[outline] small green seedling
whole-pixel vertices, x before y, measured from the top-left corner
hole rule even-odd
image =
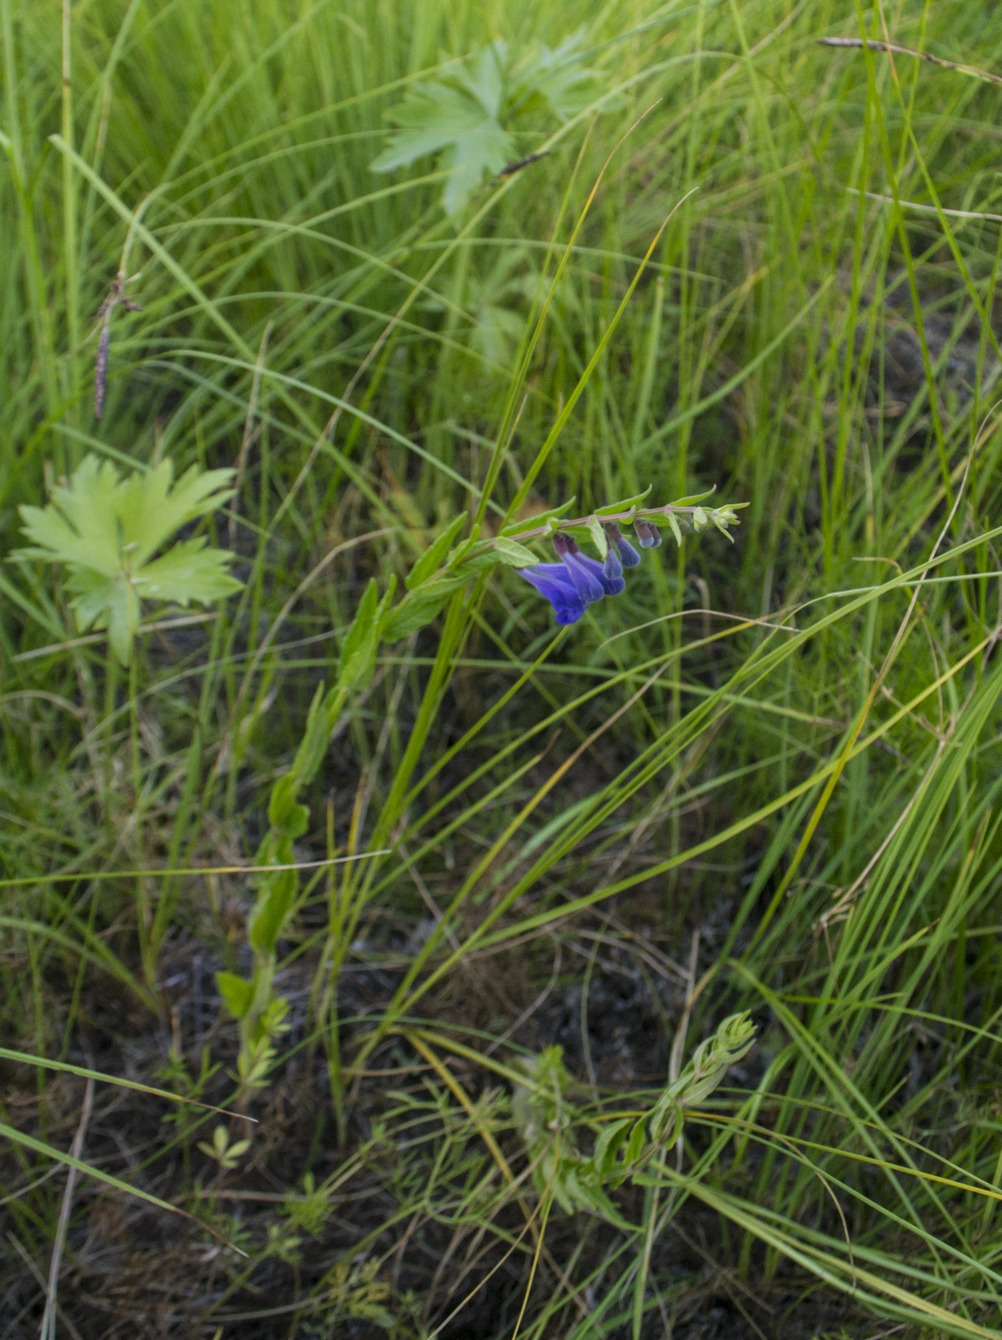
[[[228,486],[235,472],[228,469],[202,471],[193,466],[172,485],[173,469],[169,460],[123,479],[113,465],[88,455],[69,480],[55,487],[47,507],[21,506],[22,529],[33,545],[15,552],[12,557],[64,565],[68,569],[67,586],[78,632],[107,628],[112,655],[122,666],[130,662],[144,601],[208,604],[236,592],[242,584],[227,571],[234,555],[206,545],[205,537],[181,540],[160,553],[180,528],[218,508],[233,494]]]
[[[211,1144],[204,1141],[198,1143],[198,1149],[216,1162],[222,1171],[230,1171],[237,1167],[241,1158],[247,1153],[251,1146],[251,1141],[247,1139],[232,1140],[226,1126],[218,1123],[214,1128]]]

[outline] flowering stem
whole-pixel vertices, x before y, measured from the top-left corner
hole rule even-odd
[[[738,508],[747,506],[747,503],[732,504],[717,508],[711,508],[698,504],[678,504],[670,503],[659,507],[647,508],[632,507],[619,512],[609,513],[605,512],[589,514],[583,517],[552,519],[542,525],[513,533],[508,537],[522,541],[549,535],[562,530],[587,528],[592,521],[597,521],[603,524],[612,522],[630,524],[638,518],[662,516],[691,516],[698,513],[711,516],[715,513],[732,513]],[[733,522],[737,517],[729,517]]]

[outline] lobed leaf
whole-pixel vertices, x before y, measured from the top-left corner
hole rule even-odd
[[[135,565],[141,565],[182,526],[221,506],[233,493],[226,486],[235,473],[229,468],[204,472],[193,466],[171,487],[173,468],[170,459],[165,459],[146,473],[135,473],[122,484],[117,508],[125,545],[134,545]]]
[[[555,48],[544,46],[528,63],[521,67],[511,99],[520,112],[531,111],[535,103],[541,103],[563,123],[593,103],[605,75],[582,64],[581,57],[584,35],[580,29]]]
[[[395,126],[388,146],[371,164],[372,171],[388,172],[437,154],[446,175],[441,202],[450,216],[462,209],[485,177],[498,175],[517,154],[513,130],[520,119],[538,122],[540,114],[565,122],[594,101],[600,76],[580,63],[580,33],[555,48],[542,47],[528,60],[514,67],[507,44],[499,40],[488,45],[468,64],[460,65],[435,81],[418,84],[389,115]],[[538,132],[538,123],[525,127]]]
[[[55,487],[47,507],[21,507],[22,528],[34,545],[16,552],[14,556],[67,565],[67,582],[76,626],[81,632],[93,627],[107,630],[112,653],[121,664],[128,663],[139,626],[142,599],[208,603],[234,593],[242,584],[227,571],[233,555],[207,546],[203,537],[184,540],[156,559],[151,556],[171,539],[178,529],[221,505],[233,492],[228,486],[235,472],[229,469],[205,471],[193,466],[172,486],[173,468],[169,459],[123,480],[111,464],[88,455],[68,481]]]
[[[193,601],[204,604],[234,593],[241,588],[242,583],[227,571],[232,556],[226,551],[205,547],[205,538],[195,538],[178,543],[165,554],[142,567],[134,573],[132,580],[137,593],[143,598],[173,601],[185,605]]]
[[[16,551],[13,557],[28,557],[83,566],[110,575],[121,567],[121,538],[117,522],[121,500],[122,484],[110,463],[100,463],[90,455],[82,463],[69,482],[53,489],[51,502],[44,508],[25,506],[20,508],[24,531],[37,547]]]
[[[457,89],[445,84],[423,84],[391,114],[400,127],[392,132],[390,146],[371,163],[371,170],[378,172],[388,172],[434,154],[440,154],[447,173],[442,204],[450,215],[458,213],[485,176],[498,173],[514,154],[514,141],[498,122],[490,104],[468,89]]]

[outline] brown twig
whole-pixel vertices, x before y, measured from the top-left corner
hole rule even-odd
[[[880,40],[849,37],[823,37],[818,39],[818,44],[830,47],[861,49],[907,56],[922,60],[941,68],[969,75],[988,82],[1002,85],[1002,75],[997,75],[973,66],[951,61],[927,52]]]
[[[142,306],[131,300],[125,293],[126,286],[130,281],[122,270],[120,270],[97,314],[101,327],[95,368],[94,410],[96,419],[100,419],[102,415],[106,391],[111,319],[114,309],[119,305],[128,311],[143,311]]]

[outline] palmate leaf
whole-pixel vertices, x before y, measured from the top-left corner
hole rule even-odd
[[[67,587],[75,593],[71,603],[78,632],[84,632],[93,627],[108,629],[110,647],[115,657],[121,664],[128,664],[132,640],[140,622],[140,604],[138,596],[127,574],[121,571],[110,576],[84,568],[71,572],[67,580]]]
[[[205,538],[195,538],[178,543],[166,553],[141,567],[133,576],[133,585],[140,598],[170,601],[185,605],[191,602],[206,604],[234,593],[241,588],[241,583],[227,571],[233,556],[228,551],[207,547]]]
[[[485,177],[496,174],[512,156],[513,143],[510,136],[498,126],[484,122],[444,152],[442,159],[448,175],[442,198],[443,207],[448,215],[454,215],[462,209]]]
[[[506,79],[505,72],[508,54],[508,44],[498,39],[482,50],[469,68],[462,66],[456,75],[456,82],[496,120],[501,117],[506,95]]]
[[[117,515],[121,502],[122,484],[113,466],[106,462],[102,464],[93,457],[87,457],[67,485],[53,487],[51,503],[44,508],[21,505],[22,529],[35,546],[16,551],[13,557],[37,558],[44,561],[79,565],[110,576],[120,569],[120,538],[116,527],[108,522]]]
[[[494,43],[480,54],[472,75],[461,68],[451,79],[419,84],[389,116],[399,127],[391,133],[389,147],[370,165],[373,171],[389,171],[457,144],[466,136],[488,127],[500,130],[499,121],[504,99],[504,86],[501,63],[505,50],[504,43]],[[502,156],[499,168],[504,165],[506,156]],[[510,149],[510,141],[505,135],[506,145]]]
[[[581,64],[580,50],[583,44],[583,34],[579,31],[553,49],[544,45],[528,63],[519,67],[511,95],[512,108],[521,114],[535,109],[535,104],[542,104],[564,122],[594,101],[602,74]]]
[[[223,469],[204,472],[193,466],[172,486],[172,462],[164,460],[146,474],[135,474],[123,483],[120,510],[123,544],[135,546],[133,557],[136,564],[142,564],[182,526],[220,507],[233,493],[226,486],[232,478],[233,470]]]
[[[433,154],[439,154],[447,175],[443,193],[443,206],[450,215],[460,210],[486,175],[498,173],[514,155],[514,141],[498,122],[496,112],[471,92],[444,84],[427,84],[421,86],[392,114],[399,127],[392,133],[390,147],[370,164],[373,171],[388,172]]]
[[[142,600],[206,604],[235,592],[241,585],[227,570],[233,555],[207,546],[203,538],[186,539],[154,558],[180,527],[219,507],[230,495],[231,470],[202,471],[193,466],[174,485],[171,461],[163,461],[147,472],[137,472],[123,480],[111,464],[87,456],[69,481],[53,489],[52,500],[45,508],[21,507],[23,530],[33,545],[15,552],[11,557],[65,565],[73,613],[78,630],[107,629],[113,656],[122,664],[128,663],[140,621]]]
[[[387,149],[371,163],[372,170],[386,173],[436,154],[446,175],[441,203],[451,216],[464,206],[485,177],[497,175],[518,155],[514,131],[543,132],[554,117],[563,123],[594,100],[600,75],[582,65],[579,53],[582,38],[577,34],[556,48],[540,47],[526,59],[515,59],[505,41],[492,42],[468,62],[452,69],[436,81],[419,83],[389,115],[395,126]]]

